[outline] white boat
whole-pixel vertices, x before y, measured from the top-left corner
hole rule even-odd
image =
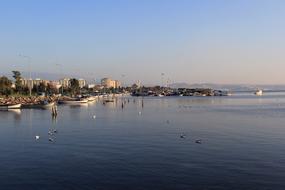
[[[1,110],[14,109],[20,109],[21,108],[21,104],[4,104],[0,105],[0,107]]]
[[[96,97],[95,96],[91,96],[86,98],[89,102],[91,102],[96,100]]]
[[[257,90],[254,94],[257,96],[262,96],[263,95],[263,91],[259,89],[260,90]]]
[[[109,99],[105,99],[104,102],[106,103],[110,102],[114,102],[115,100],[111,98],[107,98]]]
[[[81,99],[77,100],[62,100],[58,102],[61,104],[67,104],[72,105],[83,104],[88,103],[88,100],[86,99]]]

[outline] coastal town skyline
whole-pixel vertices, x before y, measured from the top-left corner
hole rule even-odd
[[[270,1],[266,0],[260,1],[255,0],[249,1],[188,1],[182,0],[178,2],[165,0],[132,2],[133,1],[87,1],[83,2],[55,1],[38,2],[33,0],[27,1],[1,1],[0,12],[1,29],[0,34],[0,59],[1,73],[5,74],[13,70],[18,70],[25,74],[31,71],[33,75],[41,73],[65,77],[72,76],[99,79],[105,77],[115,78],[129,84],[139,80],[146,84],[162,84],[162,80],[171,82],[234,84],[284,84],[283,75],[285,57],[283,51],[285,42],[283,36],[285,29],[282,19],[285,15],[284,7],[284,1],[278,0]],[[35,78],[46,78],[39,75]]]
[[[251,190],[256,189],[278,190],[285,189],[285,126],[285,79],[283,73],[285,69],[285,0],[77,0],[0,0],[0,143],[0,169],[0,187],[5,190],[28,190],[32,189],[51,190],[82,190],[86,189],[115,190],[128,189],[151,190]]]

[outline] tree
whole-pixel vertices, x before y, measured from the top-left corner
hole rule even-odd
[[[0,93],[3,95],[10,95],[12,92],[12,81],[7,78],[8,77],[3,76],[1,77],[0,78]]]
[[[13,75],[13,77],[15,80],[15,84],[16,90],[17,92],[21,92],[23,88],[21,80],[22,79],[21,74],[19,71],[12,71]]]
[[[55,88],[56,87],[51,84],[49,82],[46,87],[46,93],[51,95],[52,94],[56,94],[57,93],[57,89]]]
[[[38,86],[38,90],[37,88],[38,92],[46,92],[47,87],[42,81]]]
[[[78,93],[79,93],[80,89],[79,82],[77,79],[73,78],[71,79],[70,80],[70,86],[71,94],[74,95]]]

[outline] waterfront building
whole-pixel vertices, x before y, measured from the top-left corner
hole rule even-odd
[[[82,88],[86,86],[86,80],[82,79],[78,79],[80,89],[81,88]]]
[[[115,80],[115,88],[120,88],[121,86],[121,82],[117,80]]]
[[[28,88],[32,89],[33,87],[33,81],[34,80],[30,79],[21,78],[21,82],[22,86],[28,87]]]
[[[60,85],[64,88],[66,88],[70,87],[70,78],[64,78],[59,80]]]
[[[61,86],[60,82],[56,81],[49,81],[49,83],[50,87],[58,90],[62,87]]]
[[[51,81],[41,79],[39,78],[32,80],[33,82],[33,86],[39,86],[40,84],[44,84],[46,87],[50,82]]]
[[[113,87],[112,79],[108,78],[103,78],[101,81],[101,85],[105,87],[105,88],[109,88]]]
[[[88,84],[87,87],[89,89],[93,89],[95,86],[95,84]]]
[[[117,88],[121,87],[121,82],[117,80],[113,80],[109,78],[103,78],[101,81],[101,85],[105,87],[106,88]]]

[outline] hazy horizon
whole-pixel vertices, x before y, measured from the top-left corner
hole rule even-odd
[[[163,81],[169,80],[169,83],[184,82],[192,84],[197,83],[240,84],[285,84],[283,77],[285,55],[283,51],[285,47],[285,25],[283,21],[285,14],[285,2],[281,0],[242,0],[236,1],[218,0],[214,1],[208,0],[199,1],[195,0],[155,0],[133,1],[129,0],[83,1],[52,0],[48,1],[25,0],[6,0],[0,2],[0,65],[2,73],[8,73],[13,70],[28,72],[28,59],[18,55],[30,56],[33,73],[51,73],[98,79],[105,77],[110,77],[130,83],[140,80],[145,84],[161,84],[162,78],[160,73],[165,73]]]

